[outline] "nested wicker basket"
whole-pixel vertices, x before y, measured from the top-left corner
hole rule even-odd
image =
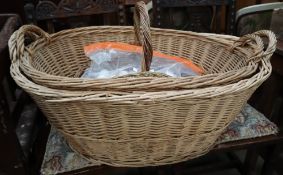
[[[210,57],[212,63],[208,64],[208,57],[204,61],[200,59],[194,59],[194,53],[202,54],[199,51],[208,52],[200,48],[207,43],[202,41],[203,45],[194,45],[192,49],[188,51],[180,50],[176,47],[162,46],[175,37],[180,37],[182,44],[189,41],[181,39],[189,34],[180,32],[177,36],[172,35],[176,31],[170,30],[155,29],[151,30],[159,34],[158,38],[165,41],[153,44],[154,48],[163,52],[180,56],[186,53],[199,65],[203,65],[209,73],[215,73],[218,77],[226,78],[225,73],[241,71],[241,67],[248,68],[247,64],[240,66],[245,63],[233,64],[228,60],[231,55],[236,61],[241,61],[237,55],[247,55],[243,58],[253,58],[256,69],[248,76],[243,76],[234,80],[226,81],[222,84],[216,83],[210,79],[208,85],[198,84],[203,88],[192,88],[194,84],[185,84],[195,78],[184,79],[177,86],[169,85],[168,90],[162,90],[149,83],[143,87],[137,85],[139,81],[135,81],[136,85],[138,90],[134,90],[135,85],[124,83],[125,79],[107,79],[115,85],[106,87],[103,81],[88,83],[85,87],[82,81],[80,85],[77,77],[73,82],[75,66],[86,64],[81,58],[83,53],[81,49],[82,45],[93,42],[95,38],[103,39],[106,28],[102,27],[92,27],[90,28],[74,29],[52,35],[50,43],[46,44],[43,39],[36,40],[31,46],[27,47],[16,43],[22,43],[23,38],[17,41],[15,36],[21,35],[18,30],[10,40],[10,50],[12,59],[11,74],[17,84],[30,94],[39,106],[53,126],[63,133],[72,148],[91,160],[99,161],[103,163],[115,166],[152,166],[173,163],[194,158],[204,154],[210,150],[225,127],[230,124],[246,102],[259,85],[269,77],[271,70],[270,58],[275,49],[276,40],[274,34],[268,31],[261,31],[243,38],[218,36],[211,36],[205,35],[211,43],[215,42],[215,49],[220,49],[220,53],[229,55],[228,56]],[[118,40],[117,32],[121,34],[121,38],[129,38],[121,41],[134,41],[134,36],[129,34],[131,28],[108,27],[107,31],[115,33],[112,41]],[[227,41],[232,38],[234,42],[238,40],[240,44],[244,43],[246,47],[235,44],[234,55],[227,51],[225,43],[230,47],[233,42]],[[267,35],[270,40],[267,48],[264,52],[261,39],[262,35]],[[70,65],[64,55],[78,56],[78,59],[72,58],[75,62]],[[32,71],[37,70],[43,77],[33,77]],[[217,38],[227,38],[224,43],[216,42]],[[177,87],[189,87],[193,89],[173,90]],[[36,37],[38,35],[29,30],[26,34]],[[149,77],[139,77],[142,84]],[[229,69],[225,63],[238,67]],[[58,48],[57,52],[52,52],[49,48]],[[84,36],[86,32],[91,35],[88,39]],[[23,69],[34,68],[30,73]],[[64,48],[68,46],[72,49],[68,52]],[[76,38],[86,38],[83,40],[72,40]],[[55,77],[62,79],[55,82]],[[78,45],[73,45],[72,42],[78,42]],[[106,39],[112,39],[107,34]],[[57,58],[57,63],[51,60]],[[153,82],[159,82],[151,77]],[[124,31],[129,35],[123,36]],[[144,4],[137,4],[142,8]],[[72,52],[73,48],[79,52]],[[147,87],[151,91],[144,91]],[[106,91],[98,91],[104,88]],[[33,50],[36,46],[39,49]],[[41,59],[40,55],[46,59]],[[127,84],[131,87],[127,89]],[[122,90],[118,90],[120,85]]]
[[[121,91],[134,90],[153,91],[158,90],[181,89],[188,89],[197,88],[236,82],[242,78],[248,77],[257,71],[258,62],[261,58],[263,51],[263,42],[255,35],[264,35],[268,37],[273,37],[272,33],[265,31],[243,37],[239,40],[238,37],[212,34],[202,34],[172,30],[156,29],[150,29],[149,24],[149,18],[144,8],[140,5],[135,20],[135,30],[131,27],[113,26],[89,27],[66,30],[50,35],[35,26],[26,25],[21,28],[11,37],[10,48],[12,55],[18,55],[15,59],[20,59],[21,63],[21,70],[36,83],[53,88],[68,89],[117,90]],[[143,46],[145,62],[150,62],[152,54],[152,50],[157,50],[167,54],[190,59],[196,64],[205,70],[205,75],[201,76],[187,77],[177,78],[169,77],[124,77],[109,79],[94,79],[80,78],[84,70],[89,66],[90,60],[85,55],[83,51],[83,46],[91,43],[111,41],[130,43],[137,43]],[[35,41],[25,48],[25,37],[30,37]],[[273,53],[269,49],[266,53]],[[250,39],[255,43],[251,44]]]

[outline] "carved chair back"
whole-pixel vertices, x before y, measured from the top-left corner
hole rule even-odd
[[[124,6],[123,0],[62,0],[57,3],[53,1],[49,0],[40,0],[36,5],[30,2],[25,5],[25,11],[28,24],[29,23],[33,23],[37,25],[41,26],[51,33],[62,29],[79,27],[83,26],[94,25],[101,25],[99,24],[108,25],[125,25],[126,23],[125,7]]]
[[[15,14],[0,14],[0,27],[1,25],[0,34],[0,97],[0,138],[1,142],[0,147],[0,154],[2,158],[0,161],[0,174],[26,174],[26,154],[28,150],[24,150],[22,146],[26,147],[30,143],[26,140],[16,134],[16,128],[22,131],[26,131],[26,127],[18,128],[16,127],[21,125],[20,122],[21,113],[23,109],[24,96],[11,78],[9,69],[10,67],[10,62],[8,48],[8,40],[12,33],[21,25],[21,21],[19,16]],[[21,132],[21,134],[27,134],[27,132]],[[25,137],[32,138],[28,136],[30,135],[25,135]]]
[[[202,32],[225,33],[232,34],[234,30],[235,6],[235,0],[179,0],[177,1],[173,0],[153,0],[154,22],[154,26],[164,28],[171,28],[183,30],[189,30],[198,32]]]

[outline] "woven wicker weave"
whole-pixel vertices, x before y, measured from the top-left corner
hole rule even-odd
[[[271,44],[275,37],[268,31],[262,31],[256,34],[242,37],[240,41],[238,37],[212,34],[199,34],[191,32],[184,32],[172,30],[158,29],[149,29],[148,17],[143,8],[138,8],[140,18],[136,17],[135,24],[135,30],[131,27],[118,27],[108,26],[79,28],[63,31],[50,35],[46,33],[36,26],[24,26],[17,31],[11,38],[10,46],[11,54],[16,55],[15,59],[21,59],[21,69],[26,75],[39,84],[53,88],[81,90],[83,88],[97,90],[141,90],[147,91],[177,89],[186,89],[216,85],[235,82],[242,78],[252,75],[257,69],[257,62],[261,59],[260,56],[263,52],[263,44],[261,40],[254,35],[260,34],[270,37]],[[143,66],[144,70],[148,69],[152,54],[152,48],[167,54],[188,58],[205,70],[205,76],[175,78],[171,77],[127,77],[108,79],[94,79],[78,78],[89,65],[90,61],[85,55],[83,51],[83,46],[88,44],[103,41],[116,41],[130,43],[138,42],[143,46],[145,56],[147,61],[147,69]],[[24,46],[25,37],[29,37],[36,41],[27,47]],[[272,53],[272,49],[265,53]]]
[[[216,140],[224,129],[234,119],[250,96],[255,90],[271,73],[270,62],[262,62],[263,65],[258,73],[251,78],[240,81],[237,83],[224,86],[201,89],[177,91],[147,92],[94,92],[74,91],[56,90],[37,85],[30,81],[22,75],[19,69],[19,64],[14,63],[11,68],[13,79],[33,97],[52,125],[59,129],[64,135],[72,148],[91,160],[100,161],[102,163],[114,166],[149,166],[160,165],[179,162],[197,157],[206,153],[213,147]]]
[[[242,39],[250,48],[258,48],[257,43],[261,43],[259,35],[269,35],[269,44],[266,50],[255,53],[250,53],[252,49],[240,49],[235,43],[235,52],[248,53],[256,55],[257,59],[254,64],[257,68],[254,73],[247,77],[243,77],[233,83],[229,83],[201,88],[182,90],[130,91],[118,91],[108,90],[104,91],[84,90],[66,90],[67,85],[60,90],[59,86],[55,89],[42,85],[43,81],[33,82],[22,70],[24,64],[28,64],[28,56],[35,53],[28,53],[28,48],[20,47],[22,52],[14,52],[15,46],[11,44],[15,38],[10,39],[10,48],[12,59],[11,74],[17,84],[30,94],[50,121],[59,131],[63,133],[72,148],[89,159],[115,166],[153,166],[179,162],[197,157],[206,153],[213,147],[216,140],[224,129],[234,119],[248,99],[260,84],[266,80],[271,73],[271,65],[269,60],[276,47],[276,40],[273,34],[267,31],[261,31]],[[38,39],[34,45],[39,45],[37,52],[46,53],[46,59],[54,59],[54,57],[49,58],[48,52],[43,52],[45,44]],[[218,67],[223,67],[223,61],[214,61],[214,64],[210,69],[205,69],[213,72]],[[70,64],[63,59],[61,63],[48,66],[53,67],[68,64],[70,69],[74,70]],[[86,28],[80,30],[92,31],[97,34],[98,30],[107,28]],[[166,53],[172,53],[164,47],[158,47]],[[120,30],[122,36],[124,29],[129,33],[131,28],[124,28]],[[69,33],[70,41],[73,41],[71,36],[77,36],[77,33]],[[51,68],[49,73],[60,74]],[[58,43],[47,47],[59,47]],[[66,66],[61,73],[69,71]],[[84,43],[77,46],[79,51]],[[131,42],[134,36],[128,35],[132,39],[127,40]],[[161,33],[159,28],[153,31]],[[61,38],[65,43],[68,38]],[[76,52],[78,57],[83,53]],[[238,37],[232,37],[235,42]],[[226,53],[224,48],[220,53]],[[57,54],[62,55],[59,49]],[[56,34],[52,37],[62,36]],[[89,42],[94,42],[91,37]],[[38,65],[34,60],[33,64]],[[165,30],[164,40],[166,35]]]

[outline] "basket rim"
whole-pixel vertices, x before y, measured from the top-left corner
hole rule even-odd
[[[22,74],[19,68],[19,64],[12,64],[11,69],[11,74],[17,84],[28,92],[34,94],[45,97],[50,102],[68,102],[72,101],[97,102],[103,103],[104,102],[110,103],[129,104],[138,104],[143,101],[144,102],[148,102],[155,103],[165,101],[188,100],[188,98],[192,98],[204,99],[208,100],[211,98],[223,97],[223,95],[235,94],[241,91],[256,87],[258,86],[270,76],[272,69],[271,64],[269,60],[262,60],[262,66],[260,66],[259,71],[254,75],[252,77],[241,80],[235,83],[210,87],[192,89],[184,90],[177,90],[157,91],[153,92],[139,91],[126,92],[118,91],[90,91],[92,90],[85,91],[81,90],[81,91],[76,90],[76,91],[49,88],[38,84],[29,79]],[[112,94],[116,93],[121,94],[118,96],[110,96],[112,92]]]
[[[141,85],[137,88],[137,86],[129,87],[130,84],[124,84],[124,86],[118,85],[121,87],[110,87],[113,85],[109,85],[109,81],[113,81],[112,84],[117,83],[120,81],[128,82],[137,81],[144,81],[147,85],[151,83],[158,82],[158,83],[166,81],[168,82],[172,81],[174,83],[171,83],[175,89],[191,89],[187,87],[189,86],[192,88],[203,86],[208,84],[208,79],[212,82],[218,81],[221,85],[221,83],[229,82],[230,80],[239,79],[239,76],[244,78],[249,76],[254,73],[258,66],[258,64],[251,62],[247,63],[247,66],[237,70],[233,70],[225,72],[217,73],[206,74],[201,76],[189,77],[168,77],[164,78],[160,77],[122,77],[102,79],[78,78],[54,75],[49,74],[38,70],[34,68],[30,65],[31,58],[29,58],[29,54],[35,52],[39,49],[45,46],[48,42],[43,38],[31,44],[28,48],[29,50],[24,51],[28,54],[25,54],[24,60],[21,60],[22,65],[20,65],[21,69],[25,72],[26,75],[33,79],[34,81],[52,88],[61,88],[63,87],[67,89],[85,88],[86,87],[96,89],[105,89],[106,87],[96,87],[102,83],[107,83],[107,89],[141,89],[148,89]],[[89,31],[90,33],[99,31],[102,32],[101,29],[109,30],[109,27],[113,30],[116,30],[124,32],[132,32],[133,27],[128,26],[93,26],[89,27],[85,27],[81,28],[64,30],[50,35],[52,43],[59,39],[67,36],[69,37],[76,36],[85,31]],[[225,47],[225,44],[231,46],[233,42],[237,41],[238,37],[227,35],[212,34],[202,33],[198,33],[187,31],[178,31],[170,29],[165,29],[151,28],[152,32],[156,31],[163,35],[173,35],[163,32],[165,31],[183,35],[188,37],[188,34],[191,34],[198,39],[201,36],[205,38],[205,40],[213,42],[218,41],[220,37],[222,39],[219,45],[223,44]],[[195,81],[194,84],[184,85],[184,82],[190,83],[188,82],[193,79]],[[244,55],[244,49],[239,48],[237,51]],[[163,86],[159,89],[169,89]],[[79,30],[79,32],[74,32],[74,30]],[[182,85],[178,86],[178,83],[182,83]],[[97,86],[93,87],[94,83]],[[195,83],[199,81],[201,83]],[[44,82],[42,81],[44,78]]]

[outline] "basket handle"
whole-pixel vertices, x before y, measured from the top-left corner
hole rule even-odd
[[[18,30],[13,33],[9,40],[8,45],[9,45],[10,57],[11,61],[14,62],[18,59],[22,58],[26,49],[26,45],[25,42],[29,39],[33,42],[39,41],[37,40],[43,38],[47,41],[50,42],[50,38],[49,34],[44,31],[40,28],[34,25],[25,25],[21,27]]]
[[[277,40],[275,35],[272,31],[268,30],[259,30],[261,31],[253,32],[255,33],[245,35],[239,38],[239,40],[235,41],[233,47],[232,45],[232,49],[243,46],[252,41],[256,43],[257,47],[257,52],[256,52],[247,60],[249,61],[253,61],[257,63],[263,59],[268,60],[269,60],[276,49]],[[262,39],[260,38],[265,37],[269,40],[269,41],[266,49],[264,51],[264,43]]]
[[[149,71],[152,59],[153,53],[151,36],[150,27],[150,21],[146,5],[145,4],[143,1],[140,1],[136,3],[134,13],[134,23],[135,39],[137,44],[142,46],[143,48],[143,57],[141,65],[141,70],[142,72]]]

